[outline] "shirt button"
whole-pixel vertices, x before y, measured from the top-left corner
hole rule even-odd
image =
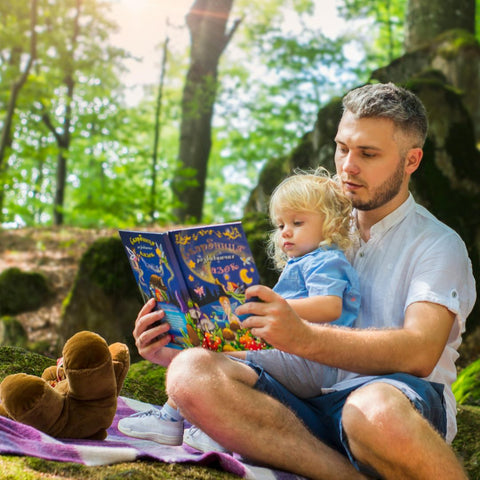
[[[362,258],[363,258],[365,254],[363,253],[365,252],[360,252],[359,256]]]

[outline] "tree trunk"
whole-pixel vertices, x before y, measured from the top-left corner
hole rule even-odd
[[[182,204],[175,212],[180,222],[187,220],[200,220],[202,215],[208,160],[211,147],[211,123],[217,88],[217,72],[219,59],[239,24],[238,19],[228,32],[227,23],[234,0],[196,0],[187,16],[187,24],[190,32],[191,40],[190,66],[187,75],[182,97],[182,118],[180,132],[179,165],[172,183],[172,188],[178,199]]]
[[[151,178],[150,207],[150,218],[152,225],[155,221],[157,212],[156,197],[158,153],[158,147],[160,139],[161,129],[161,118],[162,102],[164,82],[167,60],[169,36],[167,36],[164,44],[160,78],[157,97],[155,115],[154,140],[152,158]]]
[[[454,29],[463,29],[473,34],[475,33],[475,0],[444,0],[440,1],[424,0],[408,0],[405,28],[405,50],[408,52],[420,47],[429,42],[438,35],[446,31]]]
[[[61,131],[57,131],[48,113],[44,111],[42,118],[45,124],[55,137],[59,151],[57,157],[56,187],[53,210],[53,215],[54,225],[59,226],[64,224],[64,202],[66,182],[68,170],[68,152],[70,147],[71,135],[70,130],[72,122],[72,106],[75,83],[74,76],[74,59],[80,27],[81,0],[76,0],[76,10],[71,41],[71,61],[67,63],[64,81],[66,88],[66,100],[65,113],[63,118]]]

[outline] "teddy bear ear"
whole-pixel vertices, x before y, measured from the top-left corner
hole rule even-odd
[[[110,344],[109,348],[112,358],[117,386],[117,396],[119,395],[123,385],[123,383],[128,372],[130,364],[130,356],[128,347],[122,343],[115,343],[111,345]]]

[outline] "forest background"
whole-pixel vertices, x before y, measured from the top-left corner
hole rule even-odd
[[[335,103],[348,89],[372,80],[408,82],[414,90],[436,85],[442,88],[433,94],[422,93],[430,114],[430,130],[421,171],[412,187],[418,201],[459,232],[467,244],[476,274],[480,265],[478,210],[480,202],[478,141],[480,137],[480,53],[477,0],[361,0],[208,0],[156,1],[159,39],[146,31],[159,56],[149,68],[158,70],[158,81],[144,85],[141,93],[127,81],[141,60],[118,44],[118,7],[149,8],[146,0],[41,0],[0,0],[0,228],[65,226],[95,229],[143,227],[220,222],[242,218],[248,209],[264,216],[271,185],[299,165],[315,166],[320,163],[332,169],[333,145],[338,109]],[[334,7],[345,28],[333,28],[325,21]],[[132,46],[143,31],[138,24]],[[253,227],[263,231],[269,226],[259,222]],[[477,313],[469,325],[480,324]],[[178,10],[185,7],[183,20]]]
[[[477,277],[480,270],[480,151],[480,55],[479,0],[162,0],[0,0],[0,282],[0,315],[5,315],[6,300],[17,300],[21,329],[12,332],[34,351],[54,357],[73,328],[97,331],[113,342],[115,334],[131,341],[132,321],[139,307],[136,291],[129,270],[115,277],[111,265],[119,267],[118,242],[109,242],[117,228],[162,228],[177,224],[222,222],[243,218],[256,248],[269,225],[264,210],[272,187],[294,167],[322,164],[332,169],[333,141],[340,108],[340,97],[351,88],[370,81],[391,81],[404,84],[419,94],[431,115],[424,160],[411,185],[415,198],[463,236]],[[473,478],[480,478],[478,436],[480,393],[480,313],[478,305],[469,319],[459,358],[460,382],[456,381],[460,432],[454,446]],[[27,287],[22,298],[18,294],[24,280],[10,281],[5,273],[18,274],[12,267],[44,272],[55,289],[54,297],[40,298],[41,307],[30,312],[27,302],[34,292]],[[151,33],[134,14],[129,20],[131,36],[119,42],[118,8],[147,9],[161,5],[164,14],[153,17],[159,29]],[[147,37],[156,55],[142,60],[135,57],[134,48],[139,36]],[[146,383],[145,371],[138,369],[143,401],[157,401],[161,392]],[[11,372],[13,362],[9,347],[2,347],[1,376]],[[140,78],[145,67],[155,73],[153,80],[141,79],[141,85],[132,85],[131,78]],[[0,336],[6,336],[12,318],[2,316]],[[74,473],[69,469],[64,478],[92,478],[84,470]],[[2,472],[18,461],[0,457]],[[27,478],[22,460],[17,478]],[[111,281],[115,286],[113,295],[105,295]],[[338,26],[332,18],[332,10],[337,10]],[[34,464],[44,478],[45,467]],[[103,248],[109,248],[109,254],[96,255]],[[95,478],[108,478],[102,469]],[[184,469],[176,478],[188,478]]]
[[[117,47],[118,28],[112,10],[119,1],[87,0],[0,0],[0,125],[2,136],[0,152],[0,224],[6,227],[65,225],[84,227],[128,227],[154,223],[162,225],[184,221],[219,222],[241,217],[248,195],[257,182],[259,171],[268,159],[286,154],[294,148],[305,133],[312,129],[318,110],[332,98],[368,80],[371,71],[403,53],[406,0],[377,1],[331,0],[268,0],[260,2],[223,0],[217,3],[225,21],[225,36],[218,60],[218,70],[211,78],[212,85],[203,84],[203,94],[214,96],[214,109],[202,125],[208,129],[201,133],[209,151],[204,173],[181,163],[182,98],[192,60],[189,42],[176,41],[180,34],[188,39],[188,26],[175,18],[159,18],[159,35],[150,39],[157,48],[158,58],[150,68],[158,70],[158,80],[132,96],[132,86],[127,84],[126,66],[134,71],[137,63],[127,49]],[[339,17],[348,20],[348,29],[326,36],[318,20],[327,4],[337,6]],[[180,202],[186,202],[189,188],[204,180],[206,188],[194,202],[194,211],[182,211]],[[190,2],[190,9],[198,11],[209,2]]]

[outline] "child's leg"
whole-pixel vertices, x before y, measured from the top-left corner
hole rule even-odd
[[[168,399],[166,403],[165,403],[160,411],[160,418],[163,418],[164,420],[173,421],[178,421],[183,420],[183,417],[178,410],[173,400],[169,398]]]
[[[265,371],[282,384],[293,393],[301,398],[310,398],[322,394],[322,388],[327,388],[336,383],[338,369],[331,367],[274,349],[254,351],[247,351],[246,360],[262,367]]]

